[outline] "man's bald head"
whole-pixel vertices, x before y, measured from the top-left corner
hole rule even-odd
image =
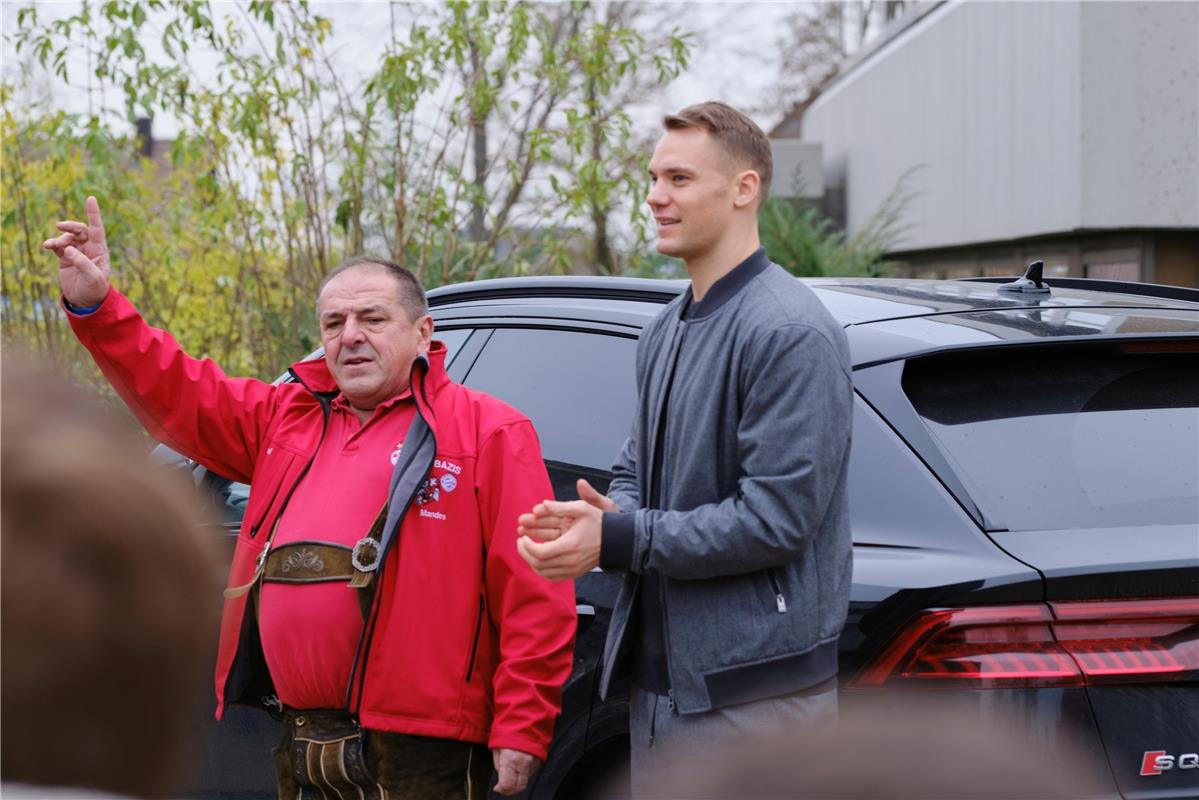
[[[397,297],[411,323],[428,313],[428,307],[424,289],[414,274],[409,270],[392,261],[378,257],[365,255],[351,258],[333,269],[322,280],[318,294],[318,314],[320,296],[331,281],[339,275],[352,270],[377,270],[387,274],[395,280],[397,287]]]

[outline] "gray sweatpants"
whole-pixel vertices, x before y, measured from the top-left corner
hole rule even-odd
[[[673,775],[687,769],[689,763],[707,763],[722,751],[746,737],[779,737],[801,727],[829,725],[837,720],[837,692],[835,688],[815,695],[793,694],[695,714],[675,715],[671,710],[668,698],[631,686],[630,696],[631,779],[632,797],[637,798],[658,797]]]

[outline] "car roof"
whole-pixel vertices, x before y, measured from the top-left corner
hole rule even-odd
[[[1199,335],[1199,300],[1199,291],[1147,285],[1075,280],[1046,281],[1052,289],[1048,294],[1020,294],[1001,290],[998,284],[986,281],[861,278],[801,278],[817,295],[837,321],[847,329],[855,367],[933,350],[1049,340]],[[429,301],[440,320],[456,318],[492,319],[531,318],[592,320],[637,329],[688,286],[688,281],[596,276],[545,276],[495,279],[437,288],[429,292]]]
[[[903,317],[991,309],[1071,307],[1127,307],[1199,310],[1199,290],[1125,283],[1069,279],[1051,282],[1049,295],[1023,295],[1000,291],[996,283],[974,279],[946,280],[865,278],[798,278],[815,291],[841,325],[862,324]],[[484,280],[439,287],[428,292],[430,305],[436,307],[457,303],[551,299],[555,302],[567,299],[602,309],[614,301],[656,304],[668,302],[690,285],[687,280],[608,276],[531,276]],[[1119,287],[1124,291],[1113,291],[1105,287]]]

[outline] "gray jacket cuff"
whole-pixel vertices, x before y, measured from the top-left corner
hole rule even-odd
[[[635,539],[635,512],[605,512],[602,517],[600,566],[602,570],[630,571],[632,564]]]

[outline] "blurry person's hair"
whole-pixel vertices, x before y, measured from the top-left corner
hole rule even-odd
[[[707,101],[684,108],[675,114],[664,116],[663,125],[667,131],[695,128],[705,130],[725,152],[736,166],[752,168],[758,174],[760,183],[758,205],[759,209],[768,196],[773,172],[772,150],[769,139],[759,126],[745,114],[725,103],[718,101]]]
[[[784,735],[770,738],[745,736],[721,751],[706,749],[690,764],[685,754],[652,797],[670,798],[837,800],[1051,800],[1106,796],[1092,775],[1108,771],[1103,763],[1090,764],[1076,743],[1059,736],[1031,736],[1031,725],[994,709],[982,715],[978,710],[935,701],[929,696],[880,695],[861,701],[836,722],[797,728]]]
[[[214,582],[215,556],[201,527],[197,501],[176,478],[146,463],[149,444],[63,379],[38,369],[7,346],[0,372],[0,543],[0,634],[3,651],[0,694],[0,777],[5,783],[81,787],[136,797],[164,797],[179,789],[194,761],[198,690],[210,668],[218,595]]]

